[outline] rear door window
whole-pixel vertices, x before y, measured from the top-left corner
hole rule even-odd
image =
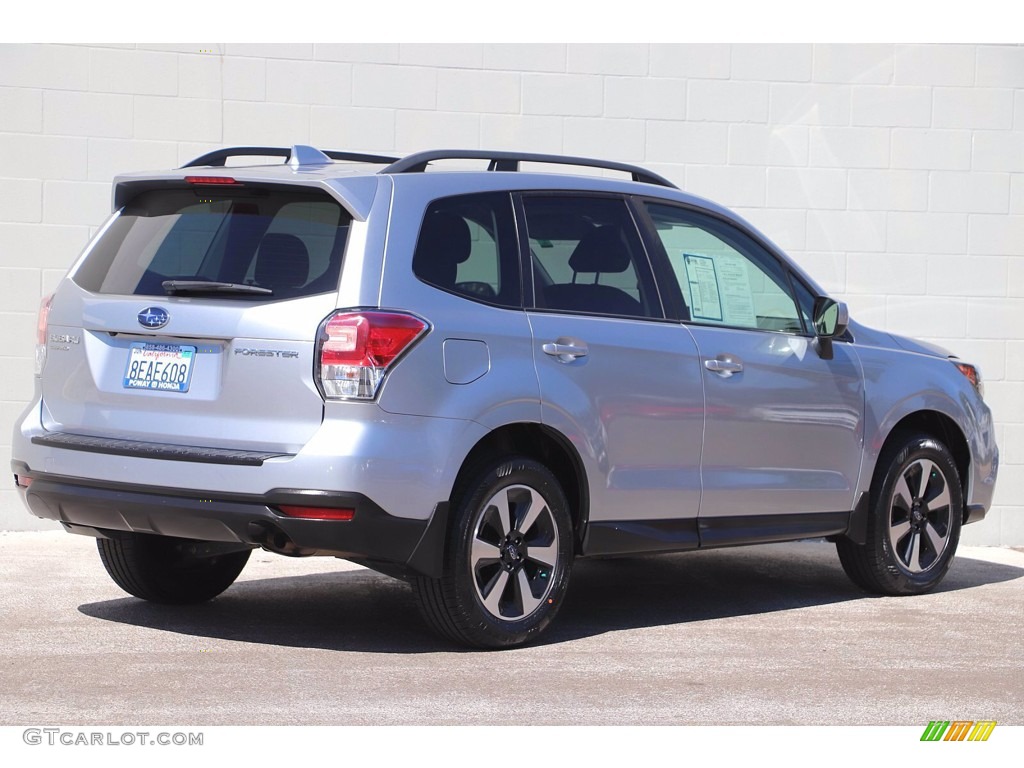
[[[351,217],[327,194],[285,188],[243,188],[211,191],[205,188],[160,189],[143,192],[125,206],[72,278],[85,289],[102,294],[165,296],[169,291],[164,284],[169,281],[221,282],[270,290],[251,293],[217,293],[218,298],[286,299],[336,290]]]
[[[627,317],[662,318],[662,310],[643,245],[625,200],[620,198],[553,194],[522,197],[534,282],[535,308],[547,310]]]

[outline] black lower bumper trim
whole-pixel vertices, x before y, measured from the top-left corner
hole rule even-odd
[[[318,554],[407,565],[416,552],[430,521],[391,516],[363,494],[279,489],[262,496],[184,494],[181,490],[165,493],[133,486],[104,483],[95,484],[33,472],[23,475],[31,479],[30,487],[23,489],[26,504],[37,517],[59,521],[71,532],[98,534],[108,530],[153,534],[189,539],[261,546],[287,554]],[[354,519],[341,521],[290,518],[277,511],[276,506],[298,504],[355,509]],[[422,551],[416,560],[425,559]]]

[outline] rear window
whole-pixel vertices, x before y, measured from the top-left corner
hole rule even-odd
[[[351,217],[327,194],[278,188],[214,189],[197,187],[145,191],[130,201],[112,223],[72,279],[84,289],[103,294],[166,296],[175,289],[163,285],[171,281],[193,285],[198,281],[266,289],[249,293],[242,290],[211,294],[221,298],[286,299],[336,290]]]

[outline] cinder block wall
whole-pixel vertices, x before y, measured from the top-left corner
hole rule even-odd
[[[0,454],[0,468],[9,466],[11,427],[31,394],[35,316],[39,297],[50,291],[109,211],[109,181],[118,171],[172,167],[218,145],[308,143],[327,148],[405,152],[434,147],[504,148],[586,155],[645,164],[689,190],[736,208],[803,264],[864,323],[936,341],[981,364],[1004,458],[994,512],[984,524],[964,529],[967,543],[1024,545],[1024,102],[1024,46],[766,45],[206,45],[1,45],[0,50]],[[8,483],[0,487],[0,531],[36,527]]]

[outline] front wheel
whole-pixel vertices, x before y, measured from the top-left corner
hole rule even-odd
[[[913,435],[898,441],[882,452],[871,493],[871,508],[865,545],[858,545],[843,538],[836,543],[842,566],[854,582],[872,592],[891,595],[919,594],[934,589],[942,579],[950,566],[958,544],[964,506],[960,477],[952,456],[944,444],[929,435]]]
[[[441,579],[418,577],[413,582],[423,616],[436,631],[460,643],[483,648],[506,648],[521,645],[538,636],[553,620],[562,603],[567,590],[573,552],[573,533],[567,500],[556,478],[547,468],[532,459],[517,457],[504,459],[471,476],[454,494],[450,538]]]
[[[249,559],[251,549],[226,551],[222,545],[155,535],[134,533],[119,533],[96,541],[103,565],[114,582],[131,595],[151,602],[169,604],[196,604],[210,600],[226,590],[235,580]]]

